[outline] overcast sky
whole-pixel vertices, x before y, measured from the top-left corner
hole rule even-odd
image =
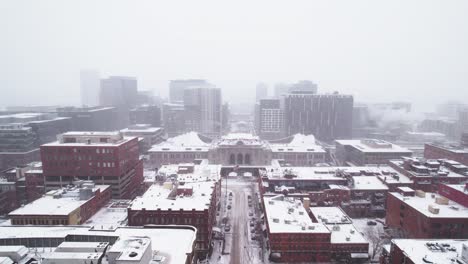
[[[382,1],[311,1],[119,1],[115,0],[41,1],[1,0],[0,8],[0,106],[15,105],[79,104],[79,69],[98,69],[102,75],[122,75],[137,76],[140,90],[152,90],[167,97],[168,80],[180,78],[205,78],[223,89],[223,96],[225,100],[246,101],[253,100],[256,82],[263,81],[270,84],[307,79],[317,82],[321,92],[337,91],[354,94],[356,101],[375,101],[382,102],[396,100],[412,101],[420,109],[431,109],[434,104],[450,99],[468,101],[468,0],[415,1],[400,0]]]

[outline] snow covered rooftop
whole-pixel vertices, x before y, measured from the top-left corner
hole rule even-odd
[[[384,190],[382,191],[388,190],[388,188],[378,177],[374,176],[353,176],[352,179],[354,184],[352,188],[350,189],[357,190]]]
[[[372,167],[360,166],[362,167],[284,167],[272,166],[267,168],[266,173],[267,177],[271,180],[279,179],[284,178],[284,175],[292,173],[297,180],[342,180],[345,174],[353,177],[358,176],[387,176],[387,174],[390,178],[392,174],[401,176],[401,174],[397,172],[392,168],[388,166]]]
[[[422,192],[424,197],[419,197],[418,195],[412,196],[404,196],[399,193],[392,192],[388,195],[392,195],[407,205],[413,208],[426,216],[430,218],[466,218],[468,222],[468,208],[464,206],[450,200],[445,200],[447,204],[436,203],[436,199],[442,196],[431,193],[426,193]],[[433,206],[433,207],[438,209],[439,213],[435,214],[429,211],[429,206]]]
[[[361,152],[372,153],[377,153],[384,152],[389,153],[393,152],[398,153],[413,153],[408,149],[386,141],[374,139],[363,139],[361,140],[336,140],[336,142],[342,145],[350,146],[357,150]]]
[[[102,237],[118,237],[123,240],[139,237],[146,237],[151,239],[152,248],[158,255],[165,256],[167,263],[186,263],[187,254],[193,254],[194,242],[196,238],[196,232],[193,227],[181,228],[183,227],[174,228],[171,226],[152,226],[148,228],[138,227],[119,227],[114,230],[108,230],[102,231],[93,229],[88,226],[0,226],[0,238],[4,239],[13,238],[55,238],[64,239],[69,235],[80,235]]]
[[[215,187],[216,182],[212,181],[207,181],[203,182],[188,182],[183,185],[160,185],[154,184],[141,196],[135,198],[130,206],[130,210],[143,210],[141,209],[150,210],[182,210],[189,211],[193,209],[198,211],[202,211],[210,207],[212,195]],[[177,195],[177,189],[181,189],[179,188],[192,189],[192,195]]]
[[[87,226],[92,226],[96,230],[112,230],[120,226],[126,226],[127,222],[127,215],[128,217],[127,209],[131,203],[131,200],[111,200],[107,205],[102,208],[88,220],[83,224]]]
[[[158,127],[152,127],[148,126],[145,124],[138,124],[131,126],[131,127],[120,130],[121,132],[125,134],[140,133],[152,133],[150,134],[158,133],[162,131],[162,128]]]
[[[101,193],[111,186],[107,185],[97,185],[92,189],[93,193],[93,196],[88,199],[80,200],[80,188],[68,189],[62,189],[50,191],[42,197],[15,210],[9,213],[9,216],[36,215],[68,215],[80,207],[93,197],[94,197],[94,193],[100,188]]]
[[[393,239],[392,243],[402,251],[406,258],[408,258],[414,263],[453,263],[457,263],[464,264],[468,263],[468,240],[460,240],[438,239],[429,240],[425,239]],[[465,250],[465,254],[461,253]]]
[[[162,152],[160,151],[169,152],[174,151],[181,152],[179,151],[189,152],[208,151],[212,143],[207,143],[201,140],[197,132],[190,132],[174,137],[170,138],[163,142],[159,144],[153,145],[149,152]]]
[[[292,198],[285,197],[282,195],[271,197],[264,197],[265,214],[267,218],[269,229],[271,233],[330,233],[324,225],[319,223],[313,223],[300,200],[296,200]]]
[[[59,135],[57,141],[49,143],[44,144],[41,146],[101,146],[105,147],[114,146],[119,146],[135,138],[136,137],[124,137],[122,133],[118,131],[105,132],[97,131],[71,131]]]
[[[264,146],[268,145],[267,142],[262,140],[257,136],[247,133],[231,133],[222,137],[214,143],[214,146],[232,146],[236,145],[255,146]]]
[[[311,135],[295,134],[292,139],[289,143],[270,143],[270,146],[273,152],[316,152],[325,153],[325,150],[320,146],[316,144],[315,136]]]
[[[356,229],[352,223],[352,219],[342,211],[342,209],[338,207],[311,207],[310,210],[312,214],[317,220],[320,223],[324,224],[328,229],[331,233],[331,243],[335,243],[339,244],[346,243],[359,243],[366,244],[368,243],[361,233]]]

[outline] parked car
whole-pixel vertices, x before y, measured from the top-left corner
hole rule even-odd
[[[229,210],[232,208],[231,205],[228,205],[227,208]]]
[[[224,231],[227,232],[228,232],[232,229],[231,228],[230,224],[228,224],[224,227]]]
[[[374,226],[378,224],[374,221],[370,220],[368,222],[367,220],[367,225],[372,226]]]
[[[253,216],[253,213],[251,212],[249,212],[249,216]]]

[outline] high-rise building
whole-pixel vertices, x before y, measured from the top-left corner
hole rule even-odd
[[[153,127],[160,127],[161,125],[161,110],[158,106],[154,105],[144,105],[136,107],[130,110],[129,115],[130,120],[130,124],[134,125],[135,124],[149,124]]]
[[[188,131],[195,131],[210,136],[219,136],[222,128],[222,106],[221,89],[209,87],[203,88],[188,88],[184,90],[185,127]]]
[[[111,76],[106,79],[101,79],[101,87],[100,91],[99,100],[101,106],[113,106],[120,107],[122,106],[131,107],[136,105],[138,98],[137,86],[137,82],[136,78],[132,77],[118,76]]]
[[[84,106],[91,107],[99,105],[100,80],[99,73],[93,70],[82,70],[80,73],[80,84],[81,100],[81,104]]]
[[[8,124],[0,125],[0,169],[4,169],[31,162],[39,160],[39,151],[35,143],[35,135],[31,127],[15,123],[17,124]]]
[[[291,86],[289,90],[290,92],[295,91],[303,91],[315,93],[316,95],[318,87],[317,84],[311,81],[307,80],[302,80],[292,85]]]
[[[281,99],[261,99],[258,103],[256,114],[257,134],[263,139],[277,139],[282,136],[283,128],[283,110],[281,107]]]
[[[169,86],[169,99],[171,103],[182,103],[184,100],[184,91],[186,88],[195,87],[205,87],[209,85],[206,80],[200,79],[188,79],[184,80],[171,80]]]
[[[40,149],[46,191],[55,189],[66,186],[76,180],[91,180],[100,185],[111,185],[113,198],[128,199],[134,198],[138,193],[143,181],[143,164],[139,157],[138,138],[134,137],[125,137],[119,132],[68,132],[59,136],[58,141],[42,145]]]
[[[170,137],[176,136],[183,133],[185,130],[185,117],[184,104],[164,103],[162,108],[163,120],[163,126],[165,130]]]
[[[289,93],[291,86],[289,84],[281,83],[276,83],[274,87],[274,97],[276,98],[280,98],[285,95]]]
[[[57,108],[58,116],[63,117],[71,117],[71,131],[111,131],[126,127],[120,125],[118,118],[118,113],[115,107],[102,107],[84,108],[66,107],[61,108]]]
[[[306,134],[314,134],[319,140],[329,141],[342,138],[350,138],[352,133],[353,96],[349,95],[333,94],[315,94],[311,92],[293,92],[285,96],[284,101],[284,129],[286,135],[292,135],[297,133]]]
[[[264,83],[258,83],[256,87],[256,102],[258,102],[260,100],[268,97],[268,86]]]

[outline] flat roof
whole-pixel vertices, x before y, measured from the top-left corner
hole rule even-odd
[[[410,259],[414,263],[468,263],[468,259],[462,259],[462,247],[468,247],[468,240],[435,239],[393,239],[392,243],[402,250],[405,256]],[[460,260],[463,262],[452,261],[454,260]]]
[[[392,192],[389,193],[407,205],[413,208],[419,212],[430,218],[466,218],[468,222],[468,208],[453,201],[449,200],[447,205],[436,204],[436,198],[441,196],[435,193],[433,199],[433,193],[425,193],[425,197],[413,196],[404,196],[399,193]],[[435,214],[431,213],[428,209],[429,205],[439,208],[439,213]]]
[[[348,215],[343,212],[341,208],[337,207],[311,207],[310,210],[311,212],[318,221],[320,223],[324,224],[331,233],[331,243],[343,244],[344,243],[358,243],[367,244],[368,242],[360,232],[356,229],[352,223],[352,219]]]
[[[354,176],[352,177],[354,185],[351,189],[356,190],[388,190],[388,187],[376,176]]]
[[[9,213],[9,216],[37,215],[59,215],[63,216],[68,215],[86,203],[89,199],[83,200],[79,200],[79,190],[77,189],[73,190],[74,194],[72,195],[72,191],[66,189],[59,189],[59,190],[50,191],[46,195],[13,211]],[[100,189],[101,193],[111,186],[108,185],[95,185],[95,188],[93,188],[93,193],[99,189]],[[53,195],[55,194],[60,194],[63,196],[60,198],[54,198]],[[66,190],[66,194],[62,192]],[[90,199],[95,195],[93,195]]]
[[[334,141],[342,145],[346,145],[354,147],[357,150],[361,152],[378,153],[383,153],[381,152],[390,153],[411,153],[413,152],[408,149],[400,146],[386,141],[380,140],[370,139],[371,144],[366,144],[365,141],[367,140],[360,140],[358,139],[354,140],[336,140]],[[376,146],[380,145],[382,147],[375,147],[371,146],[372,142],[376,144]]]
[[[107,237],[110,236],[116,236],[122,239],[137,237],[147,237],[151,239],[153,251],[157,251],[159,255],[167,256],[167,262],[176,264],[181,263],[185,263],[187,255],[193,253],[193,247],[196,237],[196,228],[188,226],[177,226],[165,225],[167,226],[135,227],[119,227],[114,230],[105,230],[107,231],[94,230],[89,226],[0,226],[0,237],[4,239],[7,238],[57,238],[64,239],[68,235],[76,235],[99,236]]]
[[[162,128],[158,127],[137,127],[139,128],[133,127],[129,127],[131,128],[127,128],[120,130],[123,133],[156,133],[162,131]]]
[[[328,229],[323,224],[317,223],[313,223],[300,200],[296,200],[282,195],[271,197],[264,197],[265,212],[267,219],[270,233],[330,233]]]
[[[203,182],[188,182],[183,185],[179,185],[178,187],[172,186],[175,188],[191,188],[194,193],[190,196],[179,196],[175,195],[171,196],[170,195],[173,190],[161,185],[154,184],[141,196],[135,198],[129,208],[132,210],[143,210],[141,209],[150,210],[170,210],[168,209],[177,210],[184,210],[189,211],[193,209],[200,211],[208,209],[211,204],[212,196],[216,182],[214,181],[207,181]]]

